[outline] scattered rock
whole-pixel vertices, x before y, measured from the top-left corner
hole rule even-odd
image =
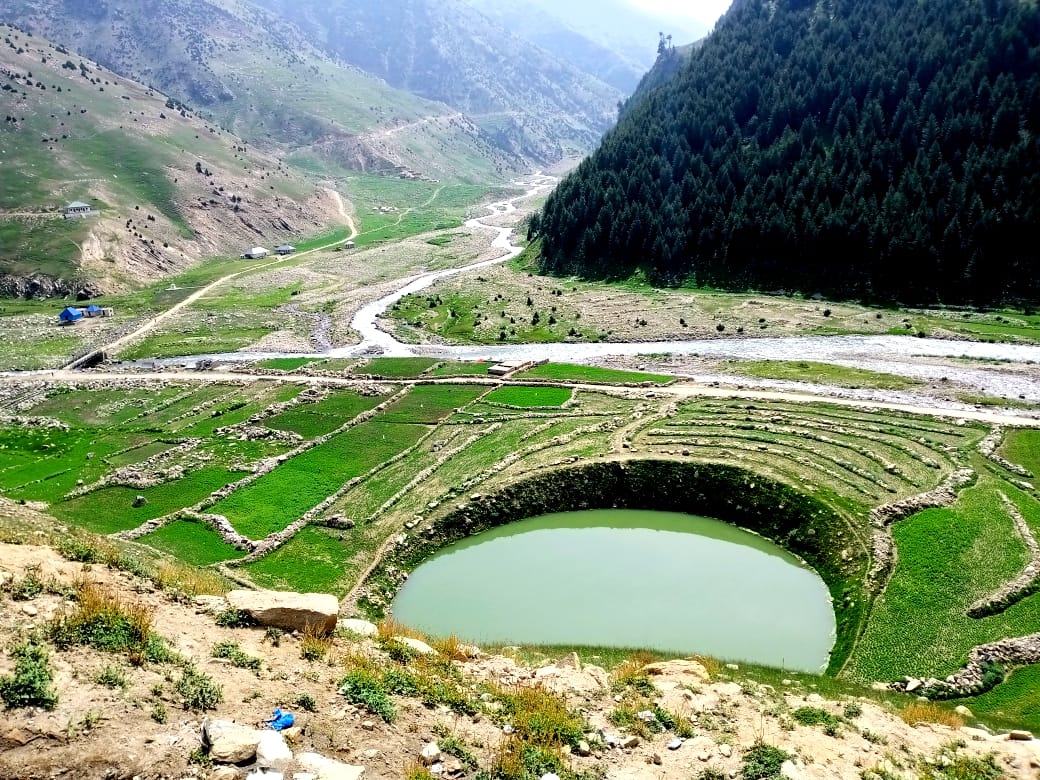
[[[1021,741],[1030,741],[1034,738],[1031,732],[1023,730],[1011,730],[1008,735],[1008,740]]]
[[[723,743],[718,746],[718,750],[719,754],[723,757],[728,758],[732,755],[732,747],[728,744]]]
[[[247,613],[261,625],[278,627],[287,630],[305,631],[309,628],[330,634],[336,627],[340,601],[334,596],[327,594],[299,593],[280,591],[269,591],[233,590],[226,595],[227,603],[233,608]]]
[[[458,758],[452,757],[447,759],[442,763],[444,774],[450,777],[462,774],[466,770],[461,762]]]
[[[217,767],[210,773],[211,780],[238,780],[240,773],[237,768],[230,766],[223,766]]]
[[[582,671],[582,663],[576,652],[571,652],[563,657],[555,663],[555,666],[562,669],[573,669],[578,671]]]
[[[32,617],[36,617],[39,613],[38,609],[34,606],[30,604],[25,604],[21,606],[21,611],[26,615]]]
[[[283,771],[287,769],[293,758],[292,752],[287,745],[283,734],[272,730],[260,731],[259,741],[256,751],[256,758],[258,767]]]
[[[905,690],[908,693],[915,691],[922,687],[923,683],[921,680],[914,678],[909,678],[906,683]]]
[[[148,502],[146,497],[141,494],[136,495],[132,505],[135,509],[143,506],[147,504]]]
[[[651,763],[658,766],[663,764],[663,760],[660,754],[655,752],[650,758]]]
[[[784,761],[780,769],[780,776],[789,780],[802,780],[802,773],[792,761],[788,760],[789,761]]]
[[[374,623],[361,619],[352,618],[339,621],[340,627],[346,630],[364,637],[374,637],[378,635],[378,628]]]
[[[683,744],[683,740],[677,737],[675,737],[668,742],[666,746],[668,750],[678,750]]]
[[[363,729],[371,731],[374,730],[376,725],[374,721],[370,720],[364,720],[361,725]]]
[[[210,758],[215,762],[240,764],[252,760],[256,755],[260,739],[260,732],[253,728],[222,720],[207,720],[202,724],[202,737],[204,745],[208,745]]]
[[[365,767],[346,764],[314,753],[300,753],[296,758],[297,765],[307,772],[313,773],[317,780],[359,780],[365,774]]]
[[[963,705],[958,705],[954,711],[963,717],[970,718],[974,717],[972,711],[967,707]]]
[[[579,756],[586,757],[591,755],[591,746],[586,740],[582,740],[577,743],[576,752]]]
[[[656,720],[656,716],[653,711],[648,710],[644,710],[637,713],[637,717],[641,720],[646,723],[650,723]]]
[[[428,766],[440,761],[442,753],[437,743],[435,742],[429,742],[421,749],[420,756],[422,763]]]
[[[620,743],[620,747],[624,749],[630,749],[635,747],[640,744],[640,740],[638,736],[634,735],[631,735],[624,738]]]

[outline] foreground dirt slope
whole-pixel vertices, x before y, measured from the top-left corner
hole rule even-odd
[[[612,673],[580,663],[575,656],[531,669],[509,656],[480,654],[463,662],[405,656],[403,665],[386,656],[400,645],[341,630],[320,660],[302,660],[301,648],[309,638],[287,632],[275,645],[263,627],[219,627],[215,617],[225,606],[222,596],[172,597],[150,581],[105,565],[70,562],[49,547],[0,543],[0,678],[15,668],[10,650],[22,639],[45,630],[48,622],[76,609],[77,587],[90,580],[128,604],[142,604],[151,611],[153,627],[177,653],[222,686],[223,699],[207,716],[255,726],[280,705],[294,711],[300,731],[291,733],[290,745],[297,758],[309,750],[354,767],[355,778],[428,777],[430,771],[449,777],[471,777],[494,764],[511,729],[509,714],[495,703],[502,693],[536,686],[556,693],[584,719],[585,745],[563,751],[567,771],[615,780],[740,776],[750,747],[761,740],[790,754],[779,775],[793,779],[875,777],[922,777],[922,767],[945,765],[964,757],[993,755],[993,765],[1010,778],[1040,778],[1040,742],[1013,740],[978,729],[927,724],[909,726],[896,712],[866,700],[828,701],[793,682],[778,689],[739,679],[739,672],[705,661],[675,660]],[[245,778],[249,769],[213,763],[199,747],[204,714],[184,709],[174,684],[181,672],[173,663],[132,665],[126,656],[83,647],[60,650],[48,648],[59,702],[53,710],[23,708],[6,711],[0,729],[0,778]],[[471,715],[438,704],[427,708],[415,697],[391,696],[397,714],[392,724],[336,692],[350,669],[407,671],[421,664],[436,670],[478,704]],[[673,715],[682,724],[654,733],[635,722],[620,727],[618,711],[648,708]],[[480,766],[470,766],[447,755],[421,770],[421,751],[433,741],[446,750],[462,747]],[[262,659],[257,670],[234,667],[229,659],[213,658],[213,646],[233,641],[244,654]],[[833,715],[839,723],[834,729],[800,725],[792,714],[804,706]],[[125,687],[106,687],[96,680],[108,666],[125,676]],[[465,647],[437,645],[459,659],[470,654]],[[28,578],[41,584],[39,594],[24,586]]]

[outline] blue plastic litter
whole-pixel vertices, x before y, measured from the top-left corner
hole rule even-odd
[[[293,726],[295,718],[291,712],[281,710],[280,708],[276,708],[273,712],[271,719],[263,721],[276,731],[281,731]]]

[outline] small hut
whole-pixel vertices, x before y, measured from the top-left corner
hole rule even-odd
[[[92,318],[104,316],[103,311],[101,307],[95,304],[88,305],[84,311],[85,317]]]
[[[59,324],[66,325],[70,325],[82,319],[84,315],[81,309],[73,307],[67,307],[59,313]]]
[[[285,244],[286,245],[281,245],[275,248],[275,253],[281,256],[289,255],[295,253],[296,249],[294,246]]]
[[[267,257],[270,251],[265,248],[261,247],[255,247],[241,254],[241,257],[245,259],[262,259]]]

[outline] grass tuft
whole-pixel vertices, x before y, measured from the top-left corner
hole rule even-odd
[[[8,709],[28,707],[39,707],[50,710],[56,706],[58,697],[53,685],[53,674],[50,668],[47,650],[43,645],[28,641],[14,647],[11,652],[15,660],[15,667],[12,674],[0,677],[0,699]]]
[[[900,713],[902,720],[912,726],[924,723],[931,723],[943,725],[953,728],[961,728],[964,724],[963,718],[954,712],[938,704],[931,702],[913,701],[905,706]]]

